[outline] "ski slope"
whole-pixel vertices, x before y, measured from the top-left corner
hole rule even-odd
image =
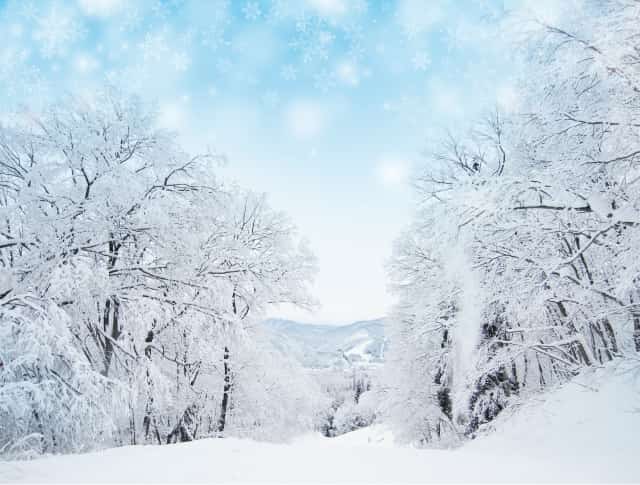
[[[273,444],[237,439],[210,439],[168,446],[131,446],[80,455],[56,456],[25,462],[0,463],[0,482],[249,482],[348,483],[363,482],[395,483],[476,481],[481,482],[539,482],[558,481],[603,482],[640,481],[640,382],[637,369],[618,365],[592,371],[513,412],[504,415],[493,424],[494,430],[455,450],[415,449],[394,444],[391,432],[379,425],[334,438],[306,435],[288,444]]]

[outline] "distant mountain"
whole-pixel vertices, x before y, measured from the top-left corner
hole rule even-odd
[[[351,324],[338,326],[311,324],[307,324],[289,320],[277,319],[270,319],[263,322],[270,333],[272,341],[276,348],[300,361],[305,367],[316,368],[364,366],[369,366],[382,363],[384,356],[385,341],[384,330],[384,324],[382,319],[355,322]]]

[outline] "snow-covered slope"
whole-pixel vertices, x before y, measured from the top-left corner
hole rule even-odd
[[[391,432],[380,426],[370,427],[335,438],[324,438],[318,435],[306,435],[290,444],[280,445],[233,439],[212,439],[177,445],[126,447],[82,455],[45,458],[30,462],[0,463],[0,482],[282,482],[330,483],[345,482],[395,483],[420,482],[540,482],[557,481],[590,482],[640,482],[640,438],[640,376],[630,366],[617,364],[586,373],[571,383],[509,414],[504,414],[495,424],[495,432],[478,438],[457,450],[422,450],[394,445]]]
[[[271,319],[264,322],[265,327],[270,331],[274,345],[282,352],[297,359],[306,367],[315,368],[340,367],[355,365],[370,365],[382,362],[384,355],[384,324],[382,319],[364,321],[360,321],[347,325],[338,326],[306,324],[289,320]]]

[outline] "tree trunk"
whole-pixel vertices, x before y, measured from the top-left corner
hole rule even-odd
[[[229,401],[229,397],[231,389],[231,381],[229,359],[229,350],[227,346],[225,346],[224,351],[224,355],[223,359],[224,365],[224,380],[223,395],[222,399],[220,416],[218,422],[218,432],[221,433],[224,431]]]
[[[106,300],[103,316],[103,329],[105,333],[109,338],[105,338],[104,349],[104,366],[103,375],[108,376],[114,352],[114,346],[113,342],[117,340],[121,334],[121,330],[119,326],[119,302],[115,296],[112,296]]]
[[[192,403],[184,412],[172,431],[167,437],[167,444],[192,441],[196,438],[197,424],[193,430],[189,429],[195,424],[197,411],[197,405]]]
[[[105,335],[104,350],[104,366],[103,375],[108,376],[113,357],[114,349],[114,342],[117,341],[121,334],[119,319],[120,303],[116,295],[111,295],[105,302],[105,306],[103,314],[103,330]],[[107,264],[109,271],[115,268],[118,257],[118,253],[121,245],[112,239],[108,244],[108,251],[109,255]],[[110,235],[113,239],[113,234]]]
[[[637,305],[634,305],[635,302],[633,296],[631,296],[630,301],[632,308],[631,312],[633,323],[633,339],[636,351],[640,353],[640,309],[638,309]]]

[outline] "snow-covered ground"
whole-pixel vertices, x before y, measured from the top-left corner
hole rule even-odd
[[[422,450],[394,445],[391,433],[379,425],[335,438],[324,438],[318,435],[304,436],[290,444],[270,444],[238,439],[212,439],[168,446],[131,446],[80,455],[50,457],[28,462],[0,463],[0,482],[360,482],[434,482],[479,481],[483,482],[598,481],[640,481],[640,379],[626,366],[616,365],[590,372],[556,391],[496,420],[494,432],[480,437],[457,450]]]

